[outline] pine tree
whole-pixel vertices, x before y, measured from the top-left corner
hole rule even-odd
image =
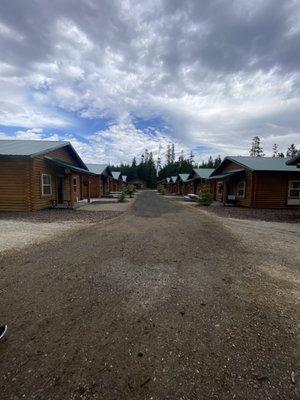
[[[273,148],[273,153],[272,157],[278,157],[278,146],[275,142],[275,144],[273,144],[272,150]]]
[[[250,151],[250,156],[253,157],[262,157],[266,154],[263,153],[263,149],[261,146],[260,142],[260,138],[258,136],[254,136],[256,137],[253,137],[252,144]]]
[[[208,162],[207,163],[207,167],[210,168],[214,168],[214,161],[212,157],[213,156],[209,156]]]
[[[161,170],[162,166],[161,163],[161,159],[159,156],[157,159],[157,163],[156,170],[157,168],[157,173]]]
[[[171,148],[169,143],[167,146],[167,147],[165,155],[166,159],[166,163],[168,166],[171,162]]]
[[[293,157],[298,154],[300,154],[300,151],[297,150],[295,144],[292,144],[288,147],[286,155],[288,157]]]
[[[184,152],[185,151],[181,150],[181,153],[178,159],[179,163],[180,167],[184,159]]]
[[[191,149],[189,160],[191,163],[192,165],[194,162],[194,154],[192,150]]]
[[[214,168],[216,168],[220,165],[222,161],[220,155],[218,155],[216,159],[215,157],[214,164]]]
[[[172,143],[171,152],[171,163],[174,163],[175,161],[175,145],[176,144]]]

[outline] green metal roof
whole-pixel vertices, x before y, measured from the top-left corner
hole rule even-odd
[[[51,151],[71,144],[70,142],[64,141],[25,140],[0,140],[0,155],[11,156],[31,156],[31,157]]]
[[[113,171],[111,172],[112,174],[113,179],[118,180],[120,178],[121,172],[119,171]]]
[[[179,178],[183,181],[181,182],[186,182],[188,179],[190,175],[191,174],[179,174]]]
[[[87,167],[89,171],[93,172],[95,174],[99,175],[104,174],[104,173],[108,166],[107,164],[86,164]]]
[[[194,168],[193,170],[198,177],[204,179],[208,179],[211,174],[213,173],[214,169],[212,168]]]
[[[68,169],[73,172],[81,173],[89,175],[95,175],[95,174],[86,169],[80,168],[66,162],[62,160],[56,159],[54,159],[50,157],[45,156],[45,159],[55,166],[60,167],[66,169]]]
[[[34,157],[40,155],[68,146],[72,151],[74,156],[84,169],[86,166],[70,142],[66,141],[58,141],[36,140],[0,140],[0,156],[25,157]]]
[[[209,180],[220,180],[228,178],[243,172],[245,172],[245,169],[238,169],[236,170],[232,170],[222,174],[210,176],[208,179]]]
[[[289,158],[273,157],[256,157],[234,156],[234,157],[230,156],[225,158],[223,162],[227,160],[235,162],[248,169],[255,171],[291,171],[298,170],[296,166],[286,164],[290,160]]]

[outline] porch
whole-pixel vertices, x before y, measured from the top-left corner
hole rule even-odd
[[[245,169],[240,169],[238,170],[233,170],[226,172],[223,174],[213,176],[209,178],[209,182],[214,182],[214,198],[217,202],[221,203],[225,206],[230,205],[236,205],[238,204],[243,205],[243,204],[247,198],[246,185],[247,178]]]
[[[82,168],[77,167],[62,160],[45,157],[45,160],[51,165],[53,169],[55,182],[52,203],[52,208],[63,209],[73,209],[85,203],[89,203],[91,200],[91,178],[94,174]]]

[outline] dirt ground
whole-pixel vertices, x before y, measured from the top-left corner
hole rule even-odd
[[[221,399],[260,400],[290,400],[299,398],[299,389],[297,325],[299,321],[299,308],[296,303],[299,286],[293,278],[299,271],[298,252],[288,251],[281,252],[259,242],[263,237],[260,230],[255,237],[255,226],[249,235],[236,225],[228,226],[221,220],[146,190],[137,199],[130,210],[118,218],[65,235],[62,240],[54,240],[0,257],[0,288],[1,292],[0,315],[10,325],[6,339],[0,343],[0,392],[3,399],[73,399],[194,400]],[[293,239],[290,249],[299,249],[300,239],[297,230],[290,232],[287,240],[284,230],[275,234],[283,249]],[[271,273],[276,259],[276,271],[291,271],[286,275]]]
[[[0,212],[0,252],[16,249],[21,249],[33,244],[40,243],[65,234],[68,232],[80,229],[89,225],[117,217],[129,208],[135,200],[135,198],[127,199],[122,203],[118,203],[116,199],[100,199],[92,203],[84,205],[73,210],[69,209],[48,209],[35,212]]]

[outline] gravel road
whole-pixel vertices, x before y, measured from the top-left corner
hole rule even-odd
[[[31,247],[0,258],[1,318],[9,323],[7,338],[0,343],[0,387],[1,399],[38,399],[169,400],[208,400],[212,399],[269,400],[290,400],[299,398],[297,363],[298,359],[296,329],[299,313],[294,300],[295,283],[273,277],[258,267],[265,262],[266,252],[257,251],[254,245],[249,246],[220,221],[146,190],[140,194],[130,210],[119,217],[66,235],[62,238]],[[282,265],[295,267],[292,259],[282,258]]]

